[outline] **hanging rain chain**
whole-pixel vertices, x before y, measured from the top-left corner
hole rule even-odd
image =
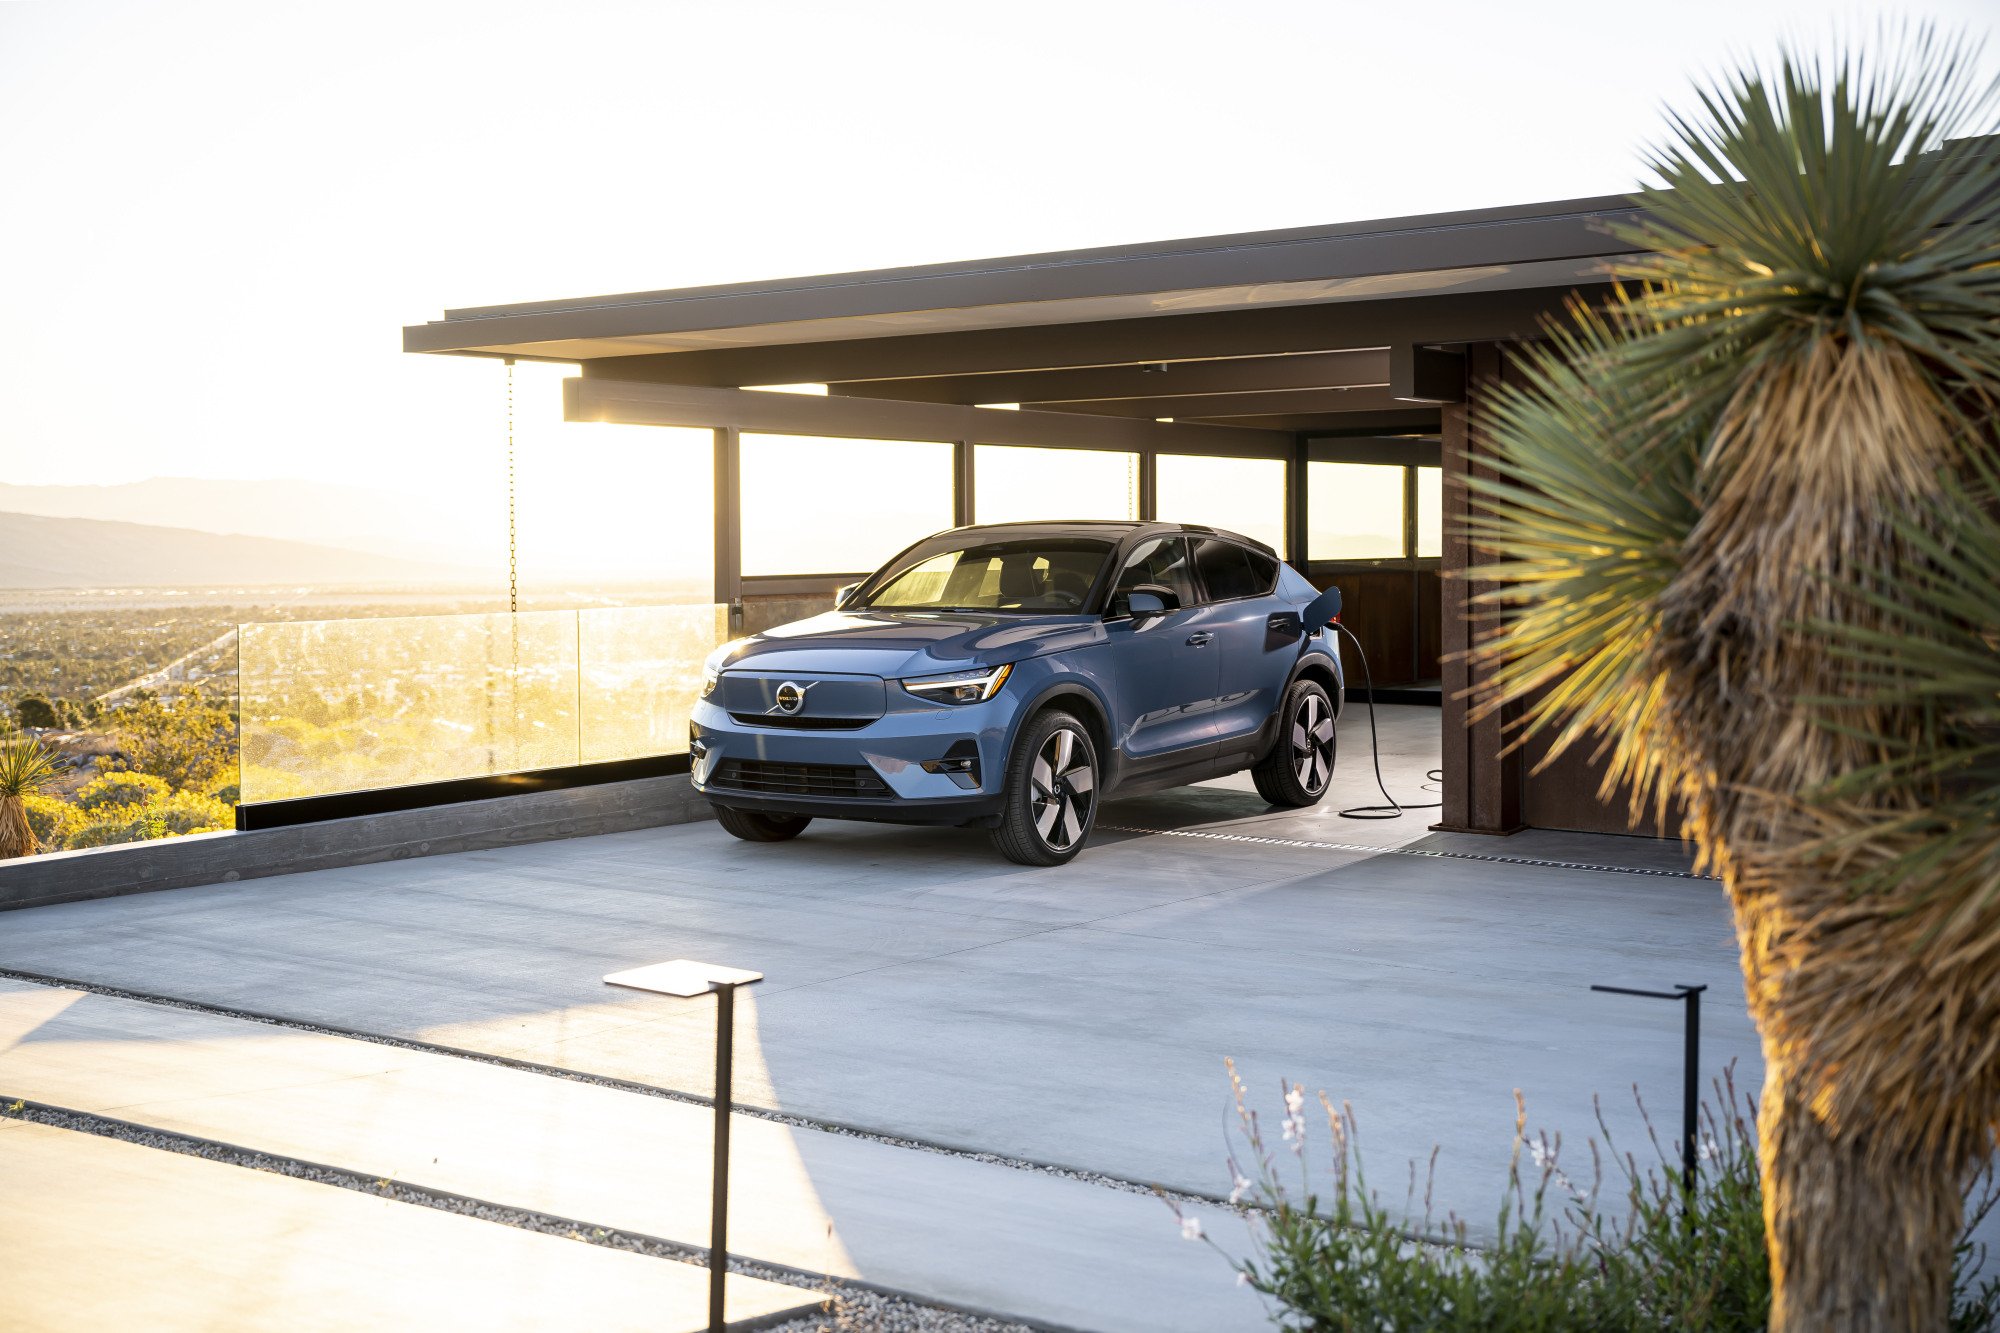
[[[505,360],[506,372],[507,477],[508,569],[509,583],[509,609],[511,615],[518,612],[515,404],[514,373],[515,359],[508,356]]]

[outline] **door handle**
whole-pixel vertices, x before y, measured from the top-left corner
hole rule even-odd
[[[1199,631],[1189,636],[1186,642],[1192,646],[1203,646],[1211,642],[1214,636],[1210,631]]]

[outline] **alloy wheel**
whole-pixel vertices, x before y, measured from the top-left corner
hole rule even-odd
[[[1324,699],[1318,693],[1309,693],[1302,700],[1295,715],[1291,736],[1293,767],[1302,788],[1315,795],[1323,790],[1330,778],[1332,768],[1335,730],[1333,720]]]
[[[1055,851],[1066,851],[1077,843],[1087,829],[1094,795],[1094,774],[1075,733],[1063,726],[1049,736],[1034,759],[1029,775],[1033,789],[1034,825],[1045,844]]]

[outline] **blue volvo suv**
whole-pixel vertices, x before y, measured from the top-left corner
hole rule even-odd
[[[816,817],[989,827],[1001,853],[1020,864],[1057,865],[1075,857],[1092,829],[1100,799],[1197,781],[1249,768],[1264,799],[1289,807],[1315,804],[1328,788],[1344,691],[1341,662],[1326,626],[1338,613],[1338,591],[1323,594],[1261,543],[1226,531],[1183,524],[1073,521],[966,527],[920,540],[841,595],[834,611],[727,644],[709,656],[690,734],[692,780],[730,833],[752,842],[792,839]]]

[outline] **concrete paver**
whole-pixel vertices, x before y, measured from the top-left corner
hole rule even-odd
[[[710,1110],[695,1105],[449,1057],[87,993],[0,981],[0,1093],[700,1247],[708,1244]],[[1150,1333],[1245,1333],[1268,1326],[1258,1298],[1236,1286],[1224,1261],[1181,1240],[1167,1206],[1156,1198],[1056,1176],[740,1116],[732,1124],[731,1251],[750,1257],[1070,1327]],[[1233,1235],[1220,1210],[1208,1210],[1213,1229]]]
[[[586,1244],[314,1183],[39,1124],[0,1120],[0,1252],[6,1255],[6,1277],[0,1281],[0,1326],[26,1331],[284,1329],[296,1333],[392,1328],[523,1330],[582,1328],[695,1333],[706,1328],[707,1273],[699,1267]],[[797,1288],[732,1275],[725,1310],[732,1324],[810,1311],[820,1298]]]

